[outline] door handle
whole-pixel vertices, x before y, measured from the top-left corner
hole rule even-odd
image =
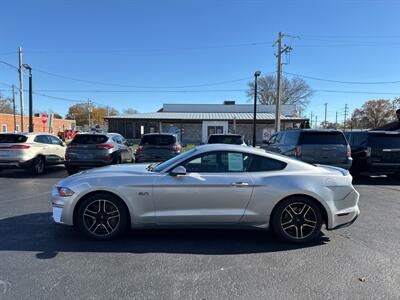
[[[231,185],[234,186],[240,187],[249,186],[249,183],[245,182],[232,182]]]

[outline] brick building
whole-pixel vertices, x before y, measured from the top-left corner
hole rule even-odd
[[[34,132],[50,132],[56,135],[61,132],[67,129],[73,129],[75,126],[75,121],[73,120],[57,119],[53,118],[50,130],[49,127],[49,120],[47,124],[43,125],[40,117],[33,117],[34,128]],[[16,115],[16,128],[14,128],[14,114],[4,114],[0,113],[0,133],[7,132],[21,132],[20,123],[20,115]],[[23,131],[27,132],[29,128],[29,117],[24,115],[24,129]]]
[[[162,108],[156,112],[148,113],[141,113],[129,115],[111,116],[106,117],[108,124],[109,132],[116,132],[121,134],[131,140],[138,141],[144,133],[170,132],[180,135],[182,143],[191,143],[196,144],[205,143],[209,135],[215,133],[237,133],[243,135],[246,141],[252,140],[253,104],[237,104],[233,101],[227,101],[223,104],[164,104]],[[257,114],[256,139],[258,144],[269,137],[274,130],[275,116],[275,105],[257,105]],[[281,110],[281,126],[282,130],[299,127],[299,125],[307,119],[297,116],[295,105],[282,105]]]

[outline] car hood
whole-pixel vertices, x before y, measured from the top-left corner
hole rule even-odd
[[[83,171],[65,178],[56,184],[56,186],[68,186],[82,183],[95,180],[97,182],[103,181],[107,178],[119,178],[127,176],[141,176],[145,175],[154,174],[154,172],[150,172],[147,168],[150,164],[124,164],[120,165],[114,165],[92,169]]]

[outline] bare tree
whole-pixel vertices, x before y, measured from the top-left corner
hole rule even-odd
[[[13,106],[12,101],[11,99],[2,97],[2,95],[0,95],[0,113],[12,114],[13,112]]]
[[[291,79],[283,77],[281,84],[281,104],[294,104],[298,106],[298,110],[304,110],[309,103],[309,99],[313,93],[310,87],[303,79],[295,77]],[[258,79],[258,87],[257,96],[259,104],[276,104],[276,93],[277,87],[276,78],[271,75],[263,76]],[[254,81],[250,81],[252,82],[248,82],[248,86],[247,95],[250,99],[254,99]]]
[[[361,108],[355,109],[353,113],[350,121],[353,128],[373,128],[381,126],[386,124],[391,121],[395,120],[395,111],[393,108],[393,104],[390,100],[382,99],[376,100],[370,100],[365,102]]]
[[[131,114],[135,114],[139,113],[136,109],[130,108],[126,108],[128,109],[123,110],[123,114],[127,114],[127,115]]]

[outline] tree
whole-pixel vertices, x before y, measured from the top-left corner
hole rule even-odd
[[[8,98],[3,98],[1,94],[0,97],[0,113],[11,114],[13,113],[13,107],[12,100]]]
[[[353,128],[375,128],[383,125],[394,120],[395,118],[395,111],[393,108],[393,104],[390,100],[382,99],[378,99],[376,100],[369,100],[365,102],[361,108],[355,109],[351,117],[349,125]]]
[[[341,128],[341,124],[327,121],[328,122],[323,121],[322,123],[321,121],[320,127],[328,129],[332,129]]]
[[[123,111],[123,114],[128,114],[126,115],[131,114],[137,114],[139,113],[136,109],[130,108],[126,109]]]
[[[295,77],[291,79],[286,78],[282,76],[281,85],[281,104],[295,104],[299,110],[303,111],[309,103],[309,99],[313,93],[310,87],[303,79]],[[276,92],[277,88],[276,77],[271,75],[261,76],[258,80],[258,84],[257,99],[260,104],[269,104],[267,105],[276,104],[276,98],[277,100]],[[255,98],[254,97],[254,81],[250,81],[248,84],[247,96],[251,99]]]
[[[80,103],[74,105],[70,107],[66,116],[67,119],[72,119],[76,121],[76,125],[79,126],[87,125],[89,122],[89,111],[87,103]],[[108,115],[112,116],[113,115],[118,115],[118,111],[114,108],[110,107],[97,106],[93,104],[91,106],[91,110],[90,114],[91,124],[96,124],[103,125],[105,122],[104,118]]]

